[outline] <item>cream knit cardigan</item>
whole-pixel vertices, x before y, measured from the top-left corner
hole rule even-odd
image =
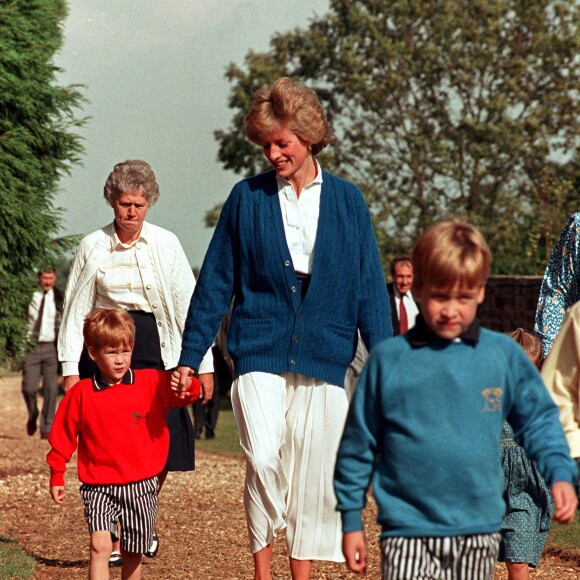
[[[177,365],[180,352],[184,323],[195,284],[195,279],[180,242],[172,232],[146,222],[140,235],[146,242],[138,241],[136,255],[142,279],[145,296],[155,317],[159,332],[161,351],[164,368],[171,369]],[[58,341],[58,356],[63,365],[63,376],[78,375],[78,364],[83,346],[82,331],[84,320],[95,304],[96,274],[99,267],[114,246],[114,222],[107,226],[89,234],[80,242],[71,269],[65,294],[63,318]],[[213,372],[213,361],[210,348],[199,367],[199,373]]]
[[[571,453],[572,458],[580,458],[580,301],[566,312],[563,324],[543,365],[541,373],[547,388],[559,409],[560,417]]]

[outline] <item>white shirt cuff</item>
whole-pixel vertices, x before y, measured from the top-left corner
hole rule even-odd
[[[79,374],[78,366],[78,362],[63,361],[62,364],[62,374],[64,377],[69,376],[75,375],[75,376]]]
[[[214,373],[213,355],[211,347],[210,348],[205,355],[201,362],[198,370],[198,374],[210,373]]]

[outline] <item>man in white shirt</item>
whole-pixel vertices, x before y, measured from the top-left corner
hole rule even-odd
[[[418,305],[414,300],[411,292],[411,288],[413,280],[413,267],[409,256],[401,256],[394,259],[391,264],[391,276],[393,281],[387,285],[387,289],[390,302],[393,331],[393,336],[405,333],[415,325],[415,321],[419,311]]]
[[[43,407],[40,416],[40,438],[48,439],[55,413],[58,394],[58,362],[56,345],[63,304],[63,295],[55,286],[57,276],[54,270],[47,269],[38,273],[38,278],[40,289],[34,293],[28,309],[29,329],[28,337],[29,349],[24,363],[22,379],[22,391],[28,413],[28,418],[26,426],[27,433],[30,437],[36,432],[39,412],[37,404],[37,397],[41,377],[43,385]]]

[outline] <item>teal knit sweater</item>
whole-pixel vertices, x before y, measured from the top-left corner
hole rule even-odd
[[[381,264],[368,210],[359,190],[352,184],[324,171],[320,204],[320,210],[310,285],[303,301],[286,241],[275,173],[271,171],[239,182],[233,189],[224,206],[204,261],[187,316],[179,364],[197,369],[204,354],[210,346],[233,299],[233,310],[228,332],[228,350],[234,362],[236,376],[254,371],[273,373],[298,373],[343,387],[346,369],[353,358],[357,342],[357,328],[368,350],[392,334],[388,299]]]
[[[500,434],[506,417],[514,428],[515,437],[529,456],[537,461],[541,473],[548,484],[558,481],[574,482],[576,466],[570,457],[557,409],[550,397],[537,370],[517,343],[504,335],[473,326],[460,341],[445,341],[431,335],[420,318],[417,325],[405,335],[385,341],[371,353],[357,386],[338,453],[335,477],[335,489],[345,532],[362,529],[361,511],[366,504],[366,493],[370,483],[379,509],[378,520],[382,527],[382,536],[424,537],[464,535],[499,532],[505,508],[502,497],[504,476],[500,459]]]

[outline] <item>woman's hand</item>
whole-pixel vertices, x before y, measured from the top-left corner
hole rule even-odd
[[[52,498],[56,503],[61,505],[64,503],[64,499],[66,495],[64,486],[50,486],[50,494]]]
[[[66,394],[80,379],[79,375],[71,375],[69,376],[65,376],[63,382],[63,389]]]
[[[194,375],[194,369],[186,366],[180,366],[172,373],[171,382],[171,387],[175,394],[180,398],[184,398],[188,395],[185,394],[188,389],[191,382],[191,379]]]
[[[199,374],[200,388],[201,386],[200,396],[200,400],[204,406],[206,404],[211,400],[213,396],[214,386],[214,377],[213,373],[203,373]]]
[[[171,388],[178,397],[183,398],[187,395],[183,394],[188,390],[191,380],[194,375],[194,369],[186,366],[180,366],[172,373],[171,382]],[[212,398],[214,387],[213,373],[203,373],[199,375],[200,389],[200,395],[199,399],[204,405]]]

